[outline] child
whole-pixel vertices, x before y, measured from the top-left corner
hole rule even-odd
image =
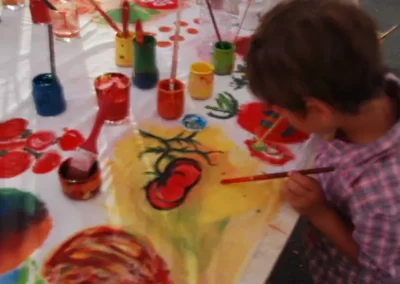
[[[303,131],[322,135],[336,132],[335,138],[329,142],[321,141],[315,163],[316,167],[332,166],[336,168],[335,172],[318,175],[316,179],[296,173],[291,174],[285,185],[286,197],[291,206],[309,220],[307,255],[314,284],[357,283],[367,284],[400,283],[400,131],[399,112],[400,88],[394,79],[385,78],[385,72],[380,45],[377,39],[375,23],[366,13],[355,5],[336,0],[295,0],[281,3],[264,16],[260,25],[253,38],[247,57],[247,64],[250,90],[261,100],[275,106],[278,112],[289,120],[292,125]]]

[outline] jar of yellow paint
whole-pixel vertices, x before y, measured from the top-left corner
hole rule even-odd
[[[188,92],[193,99],[200,100],[205,100],[211,97],[213,92],[214,78],[214,66],[206,62],[196,62],[191,64],[190,69],[188,88]]]
[[[133,40],[135,36],[135,32],[129,32],[129,37],[125,38],[120,34],[116,33],[115,38],[115,63],[117,66],[124,67],[132,67],[133,59]]]

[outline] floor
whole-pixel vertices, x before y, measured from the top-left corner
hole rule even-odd
[[[312,282],[307,270],[307,266],[302,256],[302,248],[301,239],[304,228],[304,220],[301,220],[295,229],[286,247],[276,265],[276,267],[269,280],[269,284],[311,284]],[[400,0],[360,0],[360,3],[371,13],[372,13],[378,22],[380,30],[384,31],[396,24],[400,24]],[[384,41],[384,48],[385,58],[388,65],[394,72],[400,75],[400,29],[399,29]]]

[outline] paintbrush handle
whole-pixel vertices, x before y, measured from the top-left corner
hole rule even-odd
[[[222,41],[221,35],[220,35],[218,27],[213,13],[212,7],[210,1],[211,0],[205,0],[207,7],[209,11],[210,16],[215,30],[218,40],[218,41]]]
[[[248,0],[248,2],[243,14],[243,17],[240,23],[236,34],[234,38],[233,43],[235,43],[238,37],[243,25],[247,14],[250,7],[252,3],[252,0]]]
[[[178,0],[178,4],[176,22],[176,27],[175,34],[173,51],[171,69],[171,77],[170,75],[171,81],[172,81],[176,79],[177,69],[178,53],[179,47],[180,24],[181,14],[182,0]]]
[[[222,179],[221,182],[223,184],[227,184],[242,183],[255,181],[270,180],[275,179],[284,178],[288,177],[290,172],[279,172],[281,173],[265,174],[257,175],[253,176],[243,177],[228,179]],[[299,173],[303,175],[320,174],[334,171],[334,167],[325,167],[323,168],[317,168],[304,170],[296,171]]]
[[[51,73],[55,78],[56,76],[55,57],[54,46],[54,42],[53,29],[52,24],[48,24],[48,39],[49,49],[50,65]]]
[[[121,35],[122,33],[121,31],[115,23],[101,8],[94,0],[89,0],[89,1],[94,7],[103,17],[108,23],[117,33]]]
[[[97,150],[97,142],[100,131],[104,123],[107,114],[111,106],[113,98],[113,90],[117,87],[114,83],[110,88],[108,92],[107,92],[101,97],[101,101],[95,120],[94,124],[90,133],[88,137],[85,141],[80,147],[80,148],[88,151],[93,153],[97,155],[98,151]]]
[[[121,17],[123,29],[123,34],[124,38],[128,38],[129,36],[129,32],[128,28],[130,12],[130,8],[129,4],[127,0],[124,0],[122,4],[121,13]]]
[[[144,34],[142,24],[140,19],[137,19],[135,23],[135,35],[136,41],[138,44],[142,44],[144,40]]]

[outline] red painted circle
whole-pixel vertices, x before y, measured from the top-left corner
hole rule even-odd
[[[169,32],[173,29],[171,27],[165,26],[160,26],[158,30],[161,32]]]
[[[197,29],[193,28],[188,28],[187,31],[187,33],[192,34],[198,34],[199,32]]]
[[[177,39],[179,40],[177,41],[183,41],[184,39],[184,37],[179,35]],[[174,35],[170,37],[170,40],[173,41],[175,40],[175,35]]]
[[[176,9],[178,5],[177,4],[177,0],[134,0],[134,3],[141,7],[156,10],[163,10]]]
[[[165,47],[169,47],[173,44],[169,41],[158,41],[157,44],[158,47],[167,48]]]
[[[198,18],[196,18],[192,21],[196,24],[200,24],[200,19]]]
[[[17,137],[21,136],[23,132],[24,132],[28,125],[28,124],[27,120],[20,118],[13,118],[1,123],[0,124],[0,141],[6,141],[17,138]]]
[[[180,21],[180,26],[182,27],[184,27],[188,26],[188,23],[184,21]],[[176,22],[173,23],[176,24]]]
[[[57,151],[53,150],[49,150],[49,151],[43,153],[39,159],[37,159],[32,169],[32,172],[36,174],[44,174],[50,172],[59,166],[61,162],[61,157]]]
[[[70,129],[72,130],[65,129],[63,135],[60,139],[58,143],[59,147],[64,151],[69,151],[74,150],[84,142],[84,138],[82,134],[76,130]]]
[[[12,178],[21,174],[29,168],[32,160],[30,154],[26,152],[22,151],[12,151],[8,152],[4,155],[0,157],[0,178]]]

